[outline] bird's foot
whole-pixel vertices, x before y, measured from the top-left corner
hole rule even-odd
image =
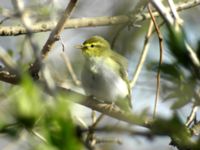
[[[113,102],[111,103],[105,103],[101,104],[102,107],[110,112],[113,110],[119,109],[119,107],[117,107],[117,105]]]

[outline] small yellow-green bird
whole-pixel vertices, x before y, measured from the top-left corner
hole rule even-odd
[[[83,44],[78,47],[82,50],[82,53],[85,58],[85,63],[82,72],[82,84],[85,91],[87,95],[93,96],[98,100],[108,103],[114,103],[121,108],[125,109],[130,108],[132,108],[131,101],[131,96],[130,87],[128,79],[127,70],[126,72],[127,66],[127,61],[124,57],[117,53],[112,50],[108,41],[103,38],[99,36],[93,36],[85,41]]]

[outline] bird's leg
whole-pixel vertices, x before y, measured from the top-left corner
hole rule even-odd
[[[117,106],[115,103],[116,102],[111,102],[113,103],[105,103],[101,104],[102,107],[110,111],[110,112],[114,109],[121,109],[118,107]]]

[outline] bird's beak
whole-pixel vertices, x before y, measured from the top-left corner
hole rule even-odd
[[[75,48],[79,49],[83,49],[84,47],[81,43],[80,45],[76,45]]]

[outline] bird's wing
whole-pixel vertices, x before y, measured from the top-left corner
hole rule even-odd
[[[127,70],[128,66],[128,62],[126,58],[113,51],[112,52],[110,57],[113,58],[113,61],[114,59],[116,63],[120,65],[120,67],[118,69],[120,76],[126,81],[128,88],[129,93],[127,97],[128,99],[130,108],[132,108],[131,97],[131,91],[130,84],[128,78]]]
[[[128,62],[126,58],[119,54],[114,51],[113,50],[110,57],[114,59],[112,60],[114,60],[122,67],[126,70],[128,67]]]

